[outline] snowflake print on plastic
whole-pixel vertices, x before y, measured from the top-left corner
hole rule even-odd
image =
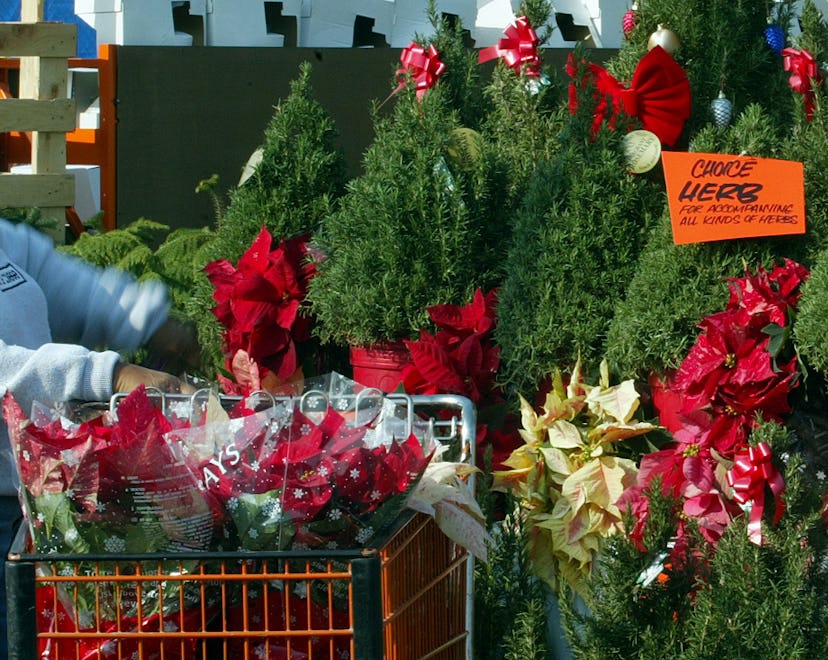
[[[98,501],[95,508],[97,513],[103,513],[106,509],[106,505],[104,502]]]
[[[310,424],[306,423],[304,423],[300,428],[300,432],[302,436],[310,434],[311,430],[312,430]]]
[[[67,543],[71,544],[78,540],[79,535],[75,528],[69,528],[64,534],[64,539]]]
[[[100,647],[102,654],[106,657],[111,657],[116,653],[117,647],[115,640],[108,640],[103,643]]]
[[[264,644],[260,644],[255,646],[253,650],[255,656],[261,660],[266,660],[268,653],[266,648]]]
[[[178,418],[184,420],[190,419],[194,411],[193,410],[192,399],[175,401],[169,403],[167,409],[170,415]]]
[[[78,457],[77,452],[71,449],[61,451],[61,459],[67,466],[71,467],[75,467],[79,464],[80,460],[79,455]]]
[[[350,470],[349,474],[352,479],[356,480],[360,478],[360,471],[358,468],[354,468]]]
[[[258,538],[259,534],[258,530],[254,527],[251,527],[248,532],[249,537],[253,539],[254,539]]]
[[[816,474],[817,479],[821,482],[825,480],[826,478],[826,474],[823,470],[819,470]]]
[[[328,514],[328,518],[333,521],[336,521],[341,519],[342,515],[341,509],[335,508],[331,510],[330,510]]]
[[[80,628],[91,628],[93,624],[94,618],[94,613],[88,610],[81,610],[77,612],[77,616],[78,624]]]
[[[126,546],[125,540],[118,537],[112,536],[104,540],[104,547],[107,552],[116,553],[122,552],[125,550]]]
[[[330,473],[330,471],[328,467],[324,465],[322,465],[318,467],[317,472],[320,476],[325,477],[327,477]]]
[[[281,507],[281,502],[275,498],[271,498],[264,503],[261,508],[263,514],[269,519],[277,519],[281,517],[282,510]]]
[[[254,472],[258,472],[260,468],[260,464],[258,460],[255,460],[251,462],[250,467]]]
[[[293,492],[294,496],[298,499],[302,499],[306,494],[306,490],[299,488],[295,488]]]
[[[163,622],[163,630],[166,632],[176,632],[179,630],[178,626],[175,621],[168,620]]]
[[[356,536],[356,541],[361,544],[365,543],[372,537],[374,533],[372,527],[367,527],[360,529]]]
[[[22,455],[23,459],[24,457],[25,462],[29,462],[31,460],[31,456],[28,450],[23,450]]]
[[[58,572],[59,575],[64,576],[70,576],[74,574],[72,567],[67,565],[60,568]]]
[[[237,510],[239,506],[239,502],[238,498],[234,497],[232,497],[227,501],[227,505],[228,510],[232,511],[236,511]]]
[[[36,517],[37,521],[41,524],[43,524],[45,521],[45,515],[41,512],[39,512]]]
[[[380,500],[382,497],[382,492],[378,490],[373,490],[370,496],[372,500]]]
[[[341,398],[337,399],[336,406],[335,406],[337,410],[342,411],[347,410],[349,406],[347,399],[343,397],[344,398]]]
[[[326,544],[326,548],[330,550],[334,550],[338,549],[338,545],[336,541],[332,540]]]

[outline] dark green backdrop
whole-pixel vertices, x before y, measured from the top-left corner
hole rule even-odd
[[[207,195],[194,193],[198,181],[218,173],[222,192],[235,185],[250,154],[258,147],[275,105],[289,93],[289,83],[297,76],[300,63],[307,60],[313,63],[312,83],[318,100],[328,110],[340,133],[340,140],[352,177],[360,172],[362,154],[374,135],[368,111],[372,100],[382,100],[390,93],[400,53],[396,48],[349,49],[119,46],[117,50],[117,226],[123,226],[142,216],[175,227],[209,226],[214,220],[212,203]],[[568,50],[550,50],[545,55],[551,66],[563,68]],[[603,60],[611,51],[596,51],[596,59]]]

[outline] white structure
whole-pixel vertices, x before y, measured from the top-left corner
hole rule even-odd
[[[432,31],[425,12],[426,0],[284,0],[277,2],[257,0],[75,0],[75,14],[97,30],[97,44],[146,45],[273,46],[336,47],[369,46],[382,43],[397,48],[407,46],[415,36],[427,36]],[[563,17],[562,25],[574,24],[580,37],[588,34],[597,47],[619,47],[621,38],[621,18],[629,6],[628,0],[553,0],[554,11]],[[458,16],[478,47],[492,45],[503,36],[503,31],[514,19],[521,0],[437,0],[439,12]],[[560,47],[575,44],[556,28],[547,46]]]
[[[426,0],[75,0],[75,13],[97,30],[97,44],[154,45],[352,47],[362,47],[380,44],[402,49],[416,36],[428,36],[432,30],[425,13]],[[633,0],[552,0],[557,26],[545,46],[558,48],[573,47],[576,41],[588,39],[598,48],[619,48],[623,39],[621,23]],[[439,12],[459,16],[478,48],[495,44],[515,17],[521,0],[436,0]],[[828,17],[828,0],[815,0],[817,7]]]

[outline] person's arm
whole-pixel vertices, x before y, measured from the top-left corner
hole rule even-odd
[[[77,345],[57,344],[46,344],[35,350],[27,349],[0,341],[0,372],[3,376],[2,389],[11,391],[24,411],[28,412],[35,399],[45,404],[76,399],[88,401],[107,401],[113,392],[113,373],[121,357],[113,351],[94,352]]]
[[[43,291],[49,310],[49,321],[54,341],[73,343],[96,348],[103,347],[119,350],[132,350],[148,342],[168,318],[168,302],[166,288],[158,281],[138,282],[129,274],[115,268],[100,269],[79,259],[56,251],[52,242],[47,236],[26,225],[2,222],[0,226],[0,243],[13,261],[17,263],[35,279]]]
[[[34,400],[46,404],[72,400],[95,401],[106,401],[116,392],[129,392],[141,385],[157,388],[167,392],[192,392],[193,388],[172,375],[121,361],[119,354],[112,351],[95,352],[76,345],[50,343],[33,350],[0,342],[0,397],[9,390],[23,410],[28,413]]]

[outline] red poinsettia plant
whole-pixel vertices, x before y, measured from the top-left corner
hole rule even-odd
[[[122,400],[116,417],[106,414],[76,424],[43,405],[36,403],[30,419],[8,392],[2,405],[20,478],[19,495],[35,551],[54,555],[57,573],[83,571],[102,576],[110,569],[106,564],[65,561],[60,556],[208,550],[216,519],[210,502],[183,463],[175,458],[165,439],[166,434],[190,423],[189,417],[162,413],[142,386]],[[51,588],[37,590],[37,599],[47,599],[38,616],[39,630],[72,633],[96,633],[82,641],[42,646],[42,657],[51,659],[107,657],[118,651],[129,653],[139,645],[130,641],[117,645],[117,631],[151,630],[163,625],[168,631],[175,621],[201,621],[203,606],[209,610],[215,603],[212,592],[179,583],[167,585],[163,594],[125,582],[77,583],[60,584],[50,596]],[[184,647],[194,646],[193,640],[152,644],[171,658],[182,657]],[[174,570],[183,570],[179,561]]]
[[[769,271],[761,269],[730,281],[730,297],[724,310],[707,317],[700,324],[701,334],[675,373],[653,380],[653,398],[662,425],[672,433],[673,443],[641,458],[637,484],[624,493],[618,506],[629,506],[636,524],[629,535],[641,550],[648,513],[647,491],[657,482],[665,495],[680,502],[672,562],[680,562],[687,555],[686,520],[695,520],[703,537],[714,547],[733,518],[749,511],[748,531],[752,542],[762,544],[762,524],[768,493],[774,500],[772,521],[777,522],[785,511],[784,484],[769,447],[765,443],[751,444],[751,434],[761,421],[782,422],[791,409],[789,394],[799,385],[800,375],[796,356],[785,353],[792,314],[796,308],[802,283],[809,277],[806,267],[788,260]]]
[[[445,304],[430,307],[426,310],[437,329],[433,334],[421,329],[419,340],[404,341],[412,360],[402,371],[402,387],[408,394],[457,394],[468,397],[477,407],[480,419],[476,431],[478,459],[482,459],[487,448],[491,447],[493,468],[501,470],[503,462],[520,443],[517,431],[517,420],[508,421],[500,420],[495,429],[485,422],[486,413],[501,408],[504,404],[503,392],[495,381],[500,362],[499,349],[493,338],[496,322],[497,290],[484,294],[479,288],[470,303],[463,306]]]
[[[227,259],[210,262],[204,269],[214,289],[213,297],[216,302],[213,312],[223,329],[223,348],[226,370],[234,376],[235,382],[223,377],[218,378],[228,394],[246,394],[261,389],[274,389],[284,381],[302,379],[296,345],[310,338],[310,318],[304,311],[308,283],[315,273],[315,266],[309,258],[308,236],[304,235],[281,241],[277,244],[264,226],[249,248],[234,267]]]

